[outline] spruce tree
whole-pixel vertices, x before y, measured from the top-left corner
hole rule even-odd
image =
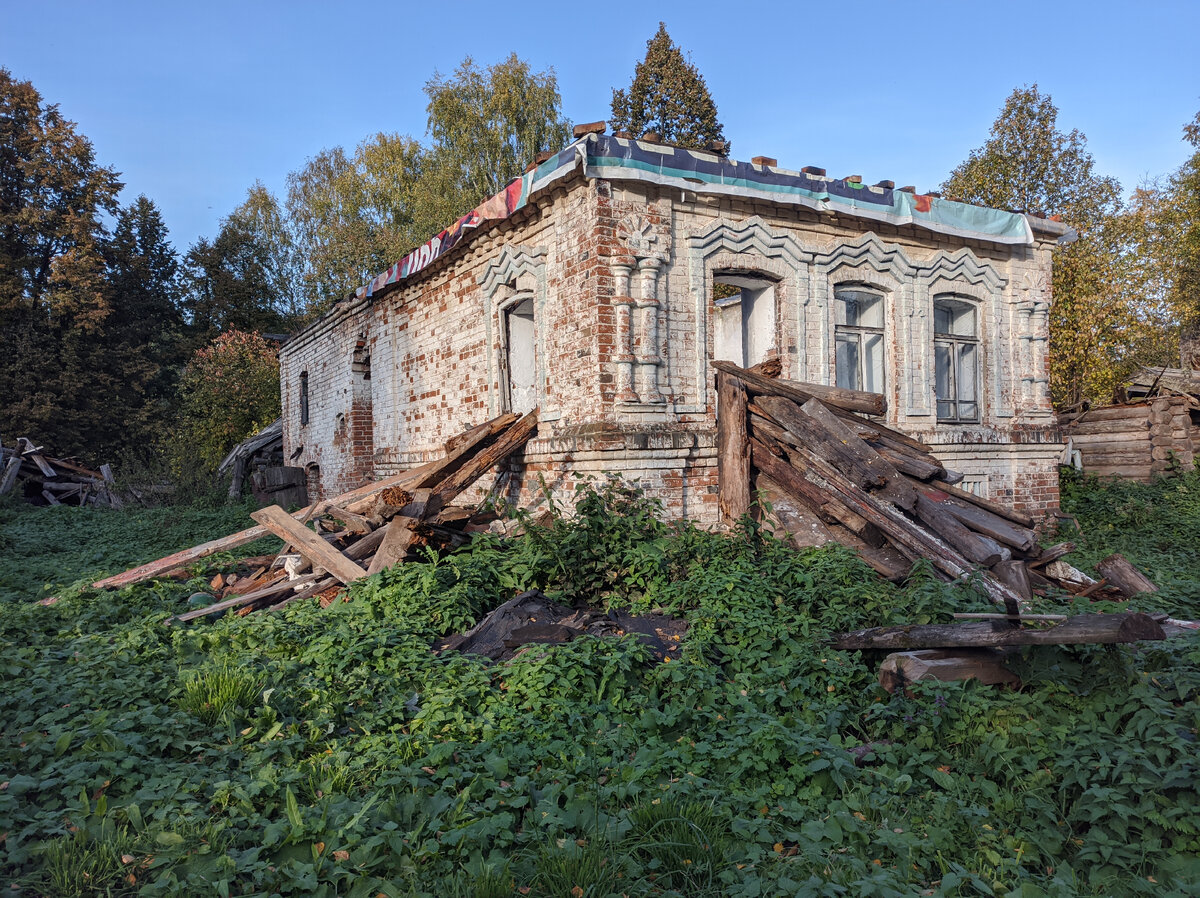
[[[649,131],[657,132],[665,142],[689,148],[701,149],[711,142],[725,140],[723,127],[718,120],[716,106],[702,76],[671,40],[664,23],[660,22],[658,32],[648,41],[646,57],[636,66],[634,77],[629,89],[614,89],[610,123],[614,131],[628,131],[637,137]]]

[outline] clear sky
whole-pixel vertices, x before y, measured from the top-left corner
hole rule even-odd
[[[613,86],[627,86],[660,19],[704,75],[737,158],[771,155],[787,168],[818,164],[834,176],[860,174],[870,183],[886,178],[932,191],[983,140],[1005,98],[1015,87],[1035,83],[1057,103],[1060,127],[1084,132],[1100,173],[1116,176],[1128,192],[1142,180],[1174,170],[1190,154],[1180,129],[1200,108],[1200,1],[1123,3],[1094,0],[959,2],[736,3],[690,2],[584,4],[316,2],[198,0],[0,0],[0,66],[32,83],[93,141],[98,160],[122,173],[125,203],[143,192],[158,204],[180,252],[201,236],[211,237],[257,179],[282,196],[287,174],[325,147],[354,145],[376,131],[394,131],[425,139],[425,82],[435,70],[450,73],[467,54],[488,65],[515,51],[537,69],[555,68],[567,116],[576,123],[607,118]]]

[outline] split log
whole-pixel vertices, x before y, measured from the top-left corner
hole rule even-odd
[[[1119,553],[1114,553],[1096,564],[1097,571],[1111,584],[1127,597],[1132,597],[1141,593],[1158,592],[1158,586],[1147,577],[1124,557]]]
[[[251,514],[252,518],[282,539],[294,545],[315,565],[320,565],[345,585],[366,576],[366,571],[316,534],[300,524],[278,506],[268,506]]]
[[[816,400],[811,400],[802,406],[802,410],[821,425],[836,438],[840,440],[845,448],[855,456],[861,466],[877,475],[883,481],[878,493],[897,506],[912,511],[916,502],[916,493],[912,486],[903,478],[895,467],[866,442],[859,438],[822,403]]]
[[[1044,567],[1049,565],[1073,551],[1077,548],[1075,543],[1068,541],[1050,547],[1044,550],[1033,560],[1029,563],[1033,567]]]
[[[1016,594],[1026,601],[1031,601],[1033,596],[1032,587],[1029,574],[1029,570],[1023,561],[1010,559],[1006,559],[996,564],[992,567],[993,574],[1002,582],[1009,586]],[[1016,609],[1009,609],[1010,613]]]
[[[969,491],[958,488],[944,478],[934,481],[933,486],[954,498],[975,506],[992,513],[1022,527],[1032,529],[1035,525],[1035,521],[1029,516],[1001,503],[978,496]]]
[[[422,520],[433,491],[428,488],[417,490],[408,505],[386,525],[384,537],[367,570],[368,575],[374,574],[403,560],[416,538],[414,527]]]
[[[434,486],[434,491],[430,501],[433,508],[438,509],[446,505],[498,463],[521,448],[532,438],[537,428],[539,410],[535,408],[498,436],[495,442],[473,456],[458,469],[436,484],[421,482],[419,487]]]
[[[875,448],[881,456],[889,461],[896,469],[921,481],[927,481],[945,474],[945,469],[935,461],[910,451],[905,452],[884,445],[881,440],[876,440],[882,444]]]
[[[882,663],[879,672],[879,684],[890,693],[906,688],[912,683],[924,680],[953,681],[976,679],[987,685],[1020,685],[1020,678],[1003,666],[1004,654],[994,649],[960,649],[955,651],[929,650],[895,653],[888,655]]]
[[[956,549],[969,561],[987,567],[1006,560],[996,542],[970,530],[940,505],[921,495],[917,497],[914,513],[919,520],[928,526],[931,530]]]
[[[750,482],[750,448],[747,430],[747,395],[745,387],[740,380],[729,374],[717,373],[717,393],[718,505],[722,522],[733,523],[749,512],[751,503]]]
[[[764,395],[784,397],[800,404],[814,398],[847,411],[877,416],[885,415],[887,408],[886,398],[880,394],[815,384],[793,382],[779,378],[770,378],[739,367],[730,362],[715,360],[710,363],[716,370],[738,377],[754,392]]]
[[[955,624],[918,625],[869,629],[840,634],[834,638],[833,647],[843,650],[909,650],[913,649],[1037,645],[1111,644],[1165,639],[1164,632],[1160,624],[1148,615],[1140,613],[1079,615],[1047,629],[1031,629],[1014,627],[1007,621],[971,621]]]

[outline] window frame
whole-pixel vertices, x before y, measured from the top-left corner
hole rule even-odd
[[[933,304],[934,388],[936,422],[948,424],[971,424],[981,422],[982,418],[982,346],[980,336],[980,303],[973,298],[954,294],[942,294],[934,297]],[[939,332],[938,327],[939,306],[946,307],[954,317],[969,309],[972,316],[971,333]],[[949,376],[951,380],[951,397],[940,397],[937,388],[937,352],[939,344],[948,348],[950,355]],[[970,399],[961,399],[958,381],[962,367],[961,360],[964,350],[968,347],[973,350],[973,367],[974,397]],[[966,416],[960,412],[963,404],[974,405],[974,413]],[[944,415],[942,411],[943,402],[951,405],[951,413]]]
[[[833,293],[834,347],[834,384],[840,387],[866,391],[867,357],[864,336],[877,336],[880,356],[878,367],[880,381],[878,388],[869,392],[885,393],[887,386],[887,357],[886,344],[887,294],[873,285],[853,283],[835,285]],[[871,297],[879,307],[879,326],[837,324],[839,303],[845,303],[844,294],[850,293]],[[838,350],[839,338],[847,335],[852,336],[857,346],[857,368],[855,372],[855,385],[844,386],[840,381],[841,370],[838,363]]]

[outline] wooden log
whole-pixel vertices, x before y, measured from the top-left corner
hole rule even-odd
[[[781,378],[770,378],[739,367],[730,362],[715,360],[710,363],[716,370],[739,377],[751,391],[765,395],[780,396],[802,404],[813,397],[848,411],[880,416],[887,412],[886,398],[879,394],[814,384],[792,382]]]
[[[927,481],[945,474],[944,468],[938,463],[921,456],[910,450],[906,452],[892,448],[880,442],[876,449],[880,455],[891,463],[896,469],[921,481]]]
[[[1128,598],[1143,593],[1158,592],[1158,586],[1147,577],[1123,556],[1119,553],[1114,553],[1096,564],[1096,569],[1105,579]]]
[[[1135,418],[1139,416],[1149,416],[1151,409],[1149,403],[1130,404],[1091,409],[1074,416],[1066,415],[1061,417],[1069,419],[1069,423],[1080,423],[1084,421],[1120,420]]]
[[[960,552],[969,562],[989,567],[1005,559],[995,549],[999,547],[995,542],[971,531],[940,505],[931,501],[923,495],[918,495],[914,511],[917,518],[935,533]]]
[[[978,496],[966,490],[961,489],[943,479],[935,480],[932,485],[954,498],[983,509],[1025,528],[1033,528],[1036,522],[1029,516],[1001,503]]]
[[[279,537],[295,546],[311,562],[322,567],[344,584],[349,584],[366,575],[366,571],[316,534],[300,524],[278,506],[269,506],[252,513],[251,517]]]
[[[889,694],[906,688],[912,683],[925,680],[952,681],[975,679],[986,685],[1020,685],[1019,677],[1004,667],[1004,653],[991,649],[961,649],[948,651],[933,649],[889,654],[882,663],[879,672],[879,683]]]
[[[446,505],[498,463],[525,445],[537,430],[538,410],[536,408],[501,433],[492,444],[476,453],[459,468],[436,484],[420,482],[419,487],[434,486],[434,491],[430,500],[433,508],[438,509]]]
[[[500,432],[519,420],[519,415],[509,412],[467,430],[448,439],[444,445],[444,449],[447,454],[451,454],[464,445],[476,445],[481,437]]]
[[[1035,568],[1045,566],[1053,563],[1078,548],[1074,542],[1066,541],[1047,548],[1041,551],[1037,557],[1030,562],[1030,566]]]
[[[1046,629],[1016,628],[1007,620],[969,621],[963,623],[874,628],[837,635],[833,641],[833,647],[844,650],[902,650],[934,648],[985,647],[1031,645],[1111,644],[1164,639],[1164,632],[1160,624],[1148,615],[1139,613],[1078,615]]]
[[[733,524],[749,513],[751,502],[750,444],[747,429],[747,396],[745,387],[739,379],[729,374],[717,373],[717,394],[718,506],[722,522]]]
[[[884,543],[879,530],[863,517],[849,508],[834,496],[820,489],[789,464],[771,453],[767,447],[755,438],[751,442],[753,463],[756,468],[776,482],[785,494],[811,508],[826,523],[838,523],[863,540],[865,544],[878,547]]]
[[[1012,615],[997,613],[971,612],[958,612],[951,615],[954,619],[1003,620],[1007,620],[1018,623],[1022,621],[1063,621],[1068,619],[1069,615],[1057,614],[1024,614]]]
[[[1032,587],[1028,569],[1023,561],[1011,559],[1005,559],[992,566],[992,572],[1001,582],[1006,584],[1024,601],[1031,601],[1033,597]]]
[[[786,430],[790,436],[788,443],[796,447],[803,447],[816,453],[862,488],[882,486],[886,481],[884,476],[866,466],[840,439],[791,401],[776,396],[761,396],[752,402],[751,407],[759,415],[770,418]]]
[[[938,504],[965,525],[975,531],[1022,552],[1028,552],[1036,545],[1037,535],[1032,529],[1020,527],[1008,520],[981,507],[951,496],[943,489],[917,485],[918,492],[926,498]]]
[[[885,502],[879,502],[869,495],[857,489],[837,471],[802,447],[794,451],[803,458],[806,465],[805,476],[819,486],[834,492],[836,497],[848,507],[876,526],[904,555],[912,558],[927,557],[935,568],[951,579],[959,579],[972,573],[970,563],[938,537],[906,519],[901,512]],[[1020,599],[1013,591],[986,571],[982,571],[975,581],[991,600],[1009,607]]]
[[[912,511],[917,499],[915,490],[894,466],[865,441],[859,438],[822,403],[815,399],[803,404],[802,410],[821,425],[836,438],[855,456],[861,466],[884,480],[878,494],[899,507]]]
[[[386,526],[384,537],[367,570],[368,575],[376,573],[399,562],[403,561],[416,538],[414,528],[423,518],[433,492],[429,487],[416,491],[411,502],[403,508],[401,512],[390,520]]]
[[[248,604],[285,593],[300,585],[312,582],[322,575],[310,574],[296,579],[281,578],[255,590],[237,595],[209,606],[169,618],[164,622],[168,625],[175,622],[182,623]]]

